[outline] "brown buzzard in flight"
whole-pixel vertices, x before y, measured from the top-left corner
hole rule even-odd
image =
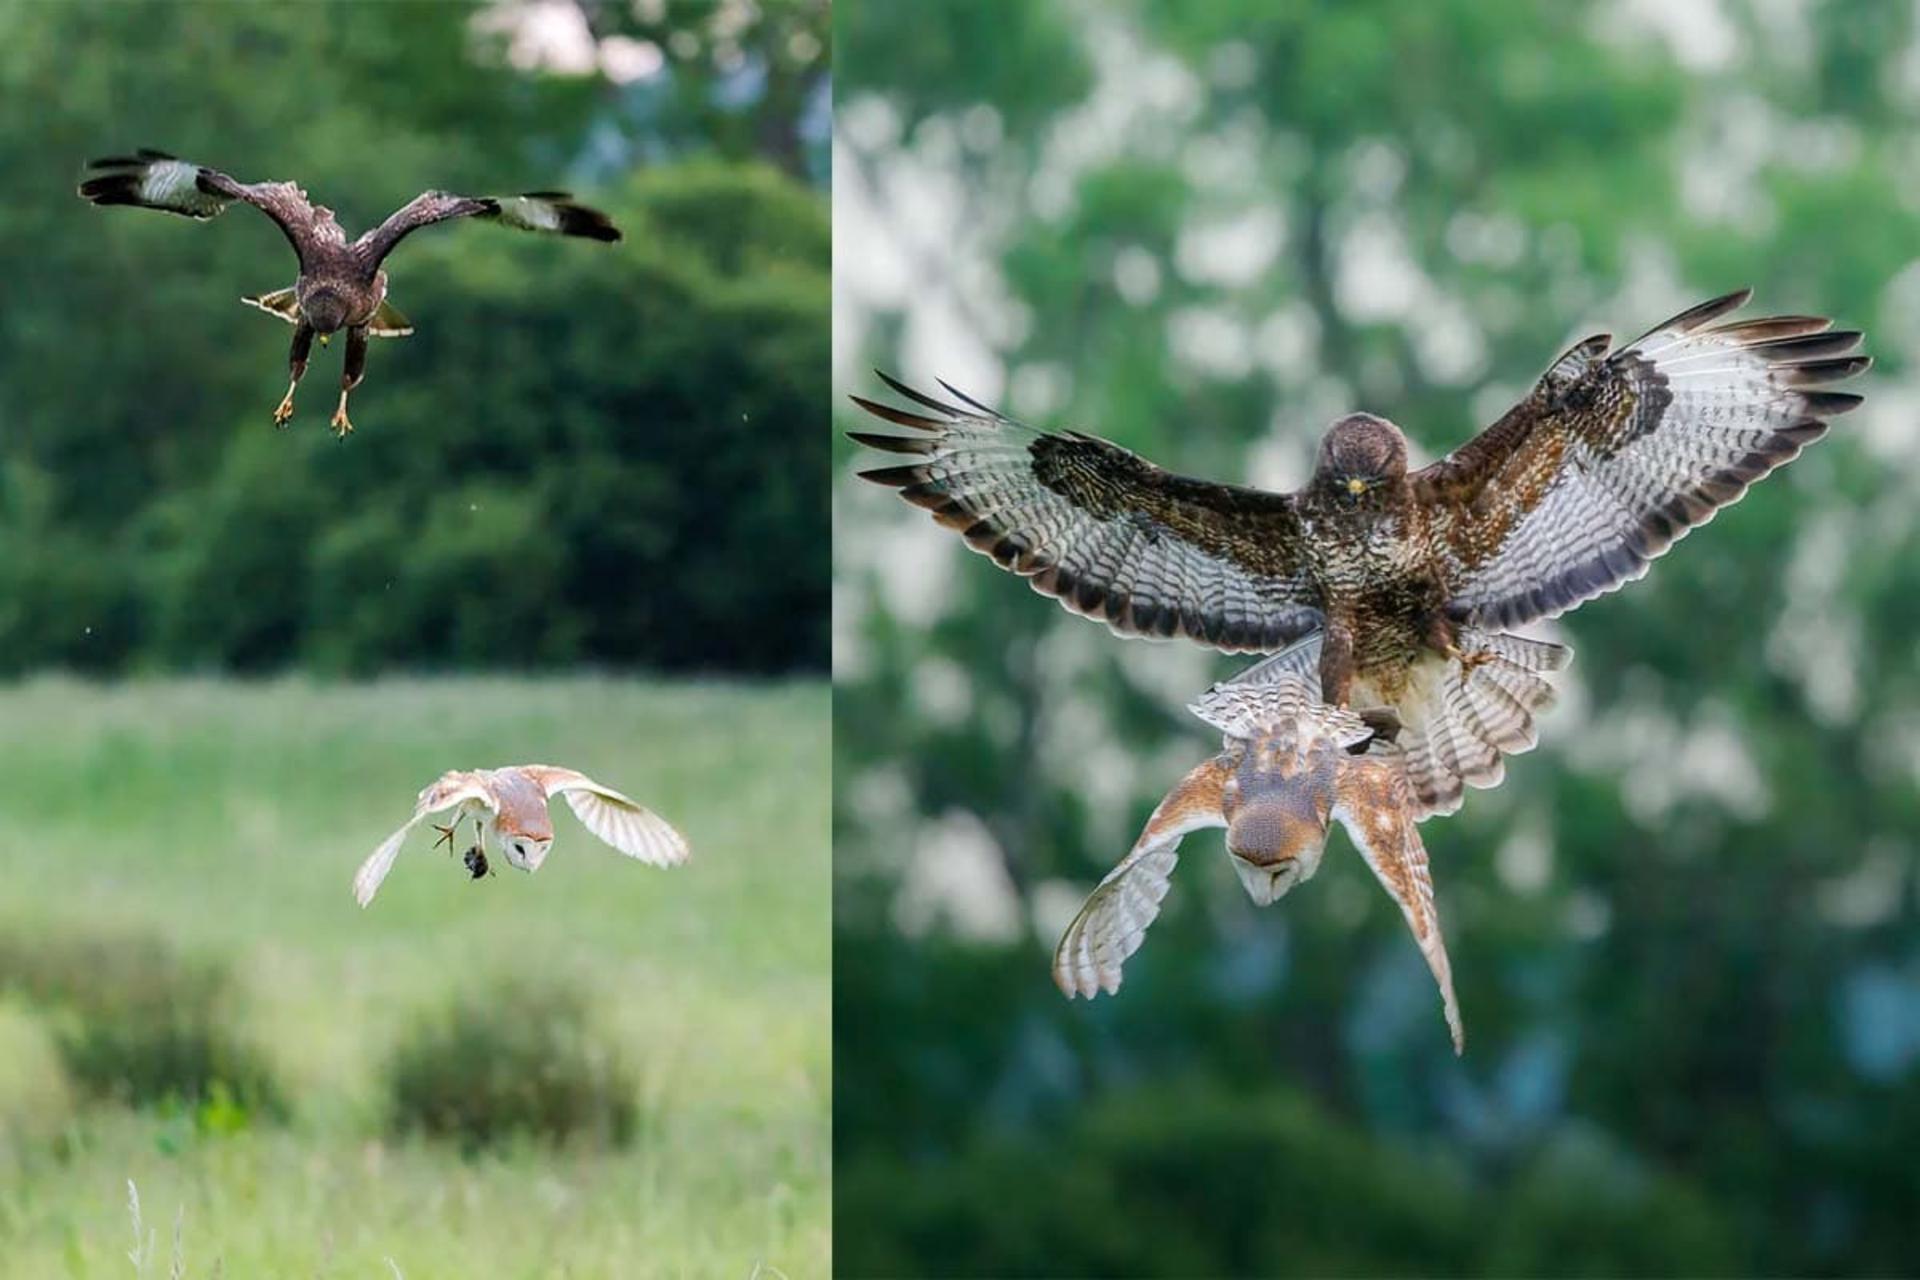
[[[1448,458],[1410,472],[1405,438],[1393,423],[1361,413],[1336,421],[1322,440],[1313,476],[1300,492],[1271,492],[1174,475],[1092,434],[1030,430],[947,386],[953,405],[884,379],[928,413],[854,399],[910,435],[853,434],[862,444],[911,457],[910,463],[862,473],[891,487],[1043,593],[1125,635],[1183,636],[1226,651],[1273,651],[1318,631],[1322,688],[1332,704],[1391,708],[1408,725],[1444,719],[1431,676],[1443,658],[1487,659],[1461,643],[1463,627],[1490,634],[1560,613],[1642,575],[1653,558],[1828,430],[1827,418],[1855,407],[1860,396],[1824,389],[1867,368],[1868,358],[1850,354],[1861,337],[1814,316],[1723,321],[1750,296],[1744,289],[1693,307],[1615,351],[1607,334],[1581,341],[1551,365],[1526,398]]]
[[[131,156],[91,161],[95,173],[80,185],[79,195],[98,205],[134,205],[203,220],[215,217],[236,201],[253,205],[277,224],[298,256],[299,272],[295,285],[242,300],[296,325],[290,356],[291,383],[273,418],[281,426],[292,416],[294,390],[304,373],[313,339],[348,330],[340,399],[330,425],[342,437],[353,429],[347,415],[348,394],[362,379],[368,336],[401,337],[413,332],[410,323],[386,301],[387,275],[380,265],[405,236],[422,227],[455,218],[478,217],[525,230],[614,242],[621,234],[603,213],[577,204],[564,192],[536,192],[515,196],[460,196],[432,190],[421,194],[359,238],[349,242],[330,209],[310,203],[305,191],[292,182],[242,183],[224,173],[146,148]]]
[[[1464,1037],[1402,751],[1379,740],[1361,717],[1319,701],[1310,670],[1276,670],[1268,683],[1233,682],[1216,686],[1190,708],[1224,734],[1223,750],[1184,777],[1157,806],[1131,851],[1098,885],[1065,932],[1055,952],[1053,976],[1068,997],[1117,991],[1124,962],[1140,945],[1168,890],[1182,836],[1203,827],[1225,827],[1227,852],[1246,891],[1257,905],[1269,905],[1318,871],[1331,821],[1340,823],[1379,881],[1396,900],[1439,986],[1456,1053],[1464,1047]]]

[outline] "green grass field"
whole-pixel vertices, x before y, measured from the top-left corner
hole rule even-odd
[[[75,1100],[38,1013],[16,1000],[0,1003],[0,1266],[6,1277],[133,1276],[126,1182],[133,1179],[157,1242],[149,1275],[168,1276],[177,1213],[187,1277],[373,1277],[824,1276],[830,1265],[829,691],[824,683],[750,686],[585,679],[444,679],[345,684],[178,681],[108,685],[44,679],[0,690],[0,929],[19,938],[66,930],[159,932],[185,948],[231,959],[245,990],[235,1018],[266,1050],[293,1102],[290,1120],[211,1137],[176,1115]],[[614,1153],[522,1147],[466,1158],[442,1144],[384,1137],[378,1067],[409,1020],[496,974],[557,971],[585,982],[642,1082],[637,1140]],[[408,846],[371,909],[356,908],[348,884],[363,855],[409,815],[416,791],[444,769],[528,761],[575,766],[657,810],[687,834],[694,860],[669,872],[630,862],[600,845],[557,806],[555,852],[536,877],[507,868],[476,885],[423,834]]]

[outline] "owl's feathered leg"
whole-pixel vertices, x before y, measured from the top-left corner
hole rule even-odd
[[[290,381],[286,394],[274,412],[274,425],[284,427],[293,415],[294,407],[294,391],[305,372],[314,336],[314,330],[306,323],[299,323],[291,345],[289,357]]]
[[[368,329],[363,326],[349,328],[345,354],[339,403],[330,423],[337,436],[343,439],[354,430],[346,412],[349,394],[363,379],[368,342]]]

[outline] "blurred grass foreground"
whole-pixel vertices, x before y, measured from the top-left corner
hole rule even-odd
[[[827,690],[817,683],[664,685],[620,680],[396,679],[361,685],[179,681],[108,686],[43,678],[0,691],[0,774],[9,778],[5,906],[0,908],[0,1273],[10,1277],[128,1275],[127,1181],[134,1180],[157,1242],[150,1274],[166,1274],[176,1213],[188,1276],[385,1275],[436,1277],[749,1273],[758,1262],[793,1275],[824,1273],[828,1256]],[[658,809],[689,836],[693,861],[669,872],[641,866],[601,846],[565,811],[556,814],[557,853],[536,877],[509,870],[475,884],[425,836],[409,844],[376,904],[362,913],[347,887],[357,861],[410,812],[416,790],[446,767],[507,762],[502,754],[570,762]]]

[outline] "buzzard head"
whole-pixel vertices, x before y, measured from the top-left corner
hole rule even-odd
[[[300,308],[303,319],[317,334],[324,335],[334,333],[345,326],[349,310],[348,298],[333,288],[321,287],[311,290],[300,302]]]
[[[1314,485],[1348,505],[1358,503],[1366,494],[1378,492],[1405,476],[1409,457],[1405,437],[1395,425],[1384,419],[1364,413],[1345,416],[1331,425],[1320,446],[1314,478]]]
[[[1249,743],[1237,766],[1226,796],[1226,845],[1241,882],[1256,905],[1267,906],[1316,872],[1324,850],[1336,767],[1328,743],[1301,731],[1298,723],[1288,723]]]

